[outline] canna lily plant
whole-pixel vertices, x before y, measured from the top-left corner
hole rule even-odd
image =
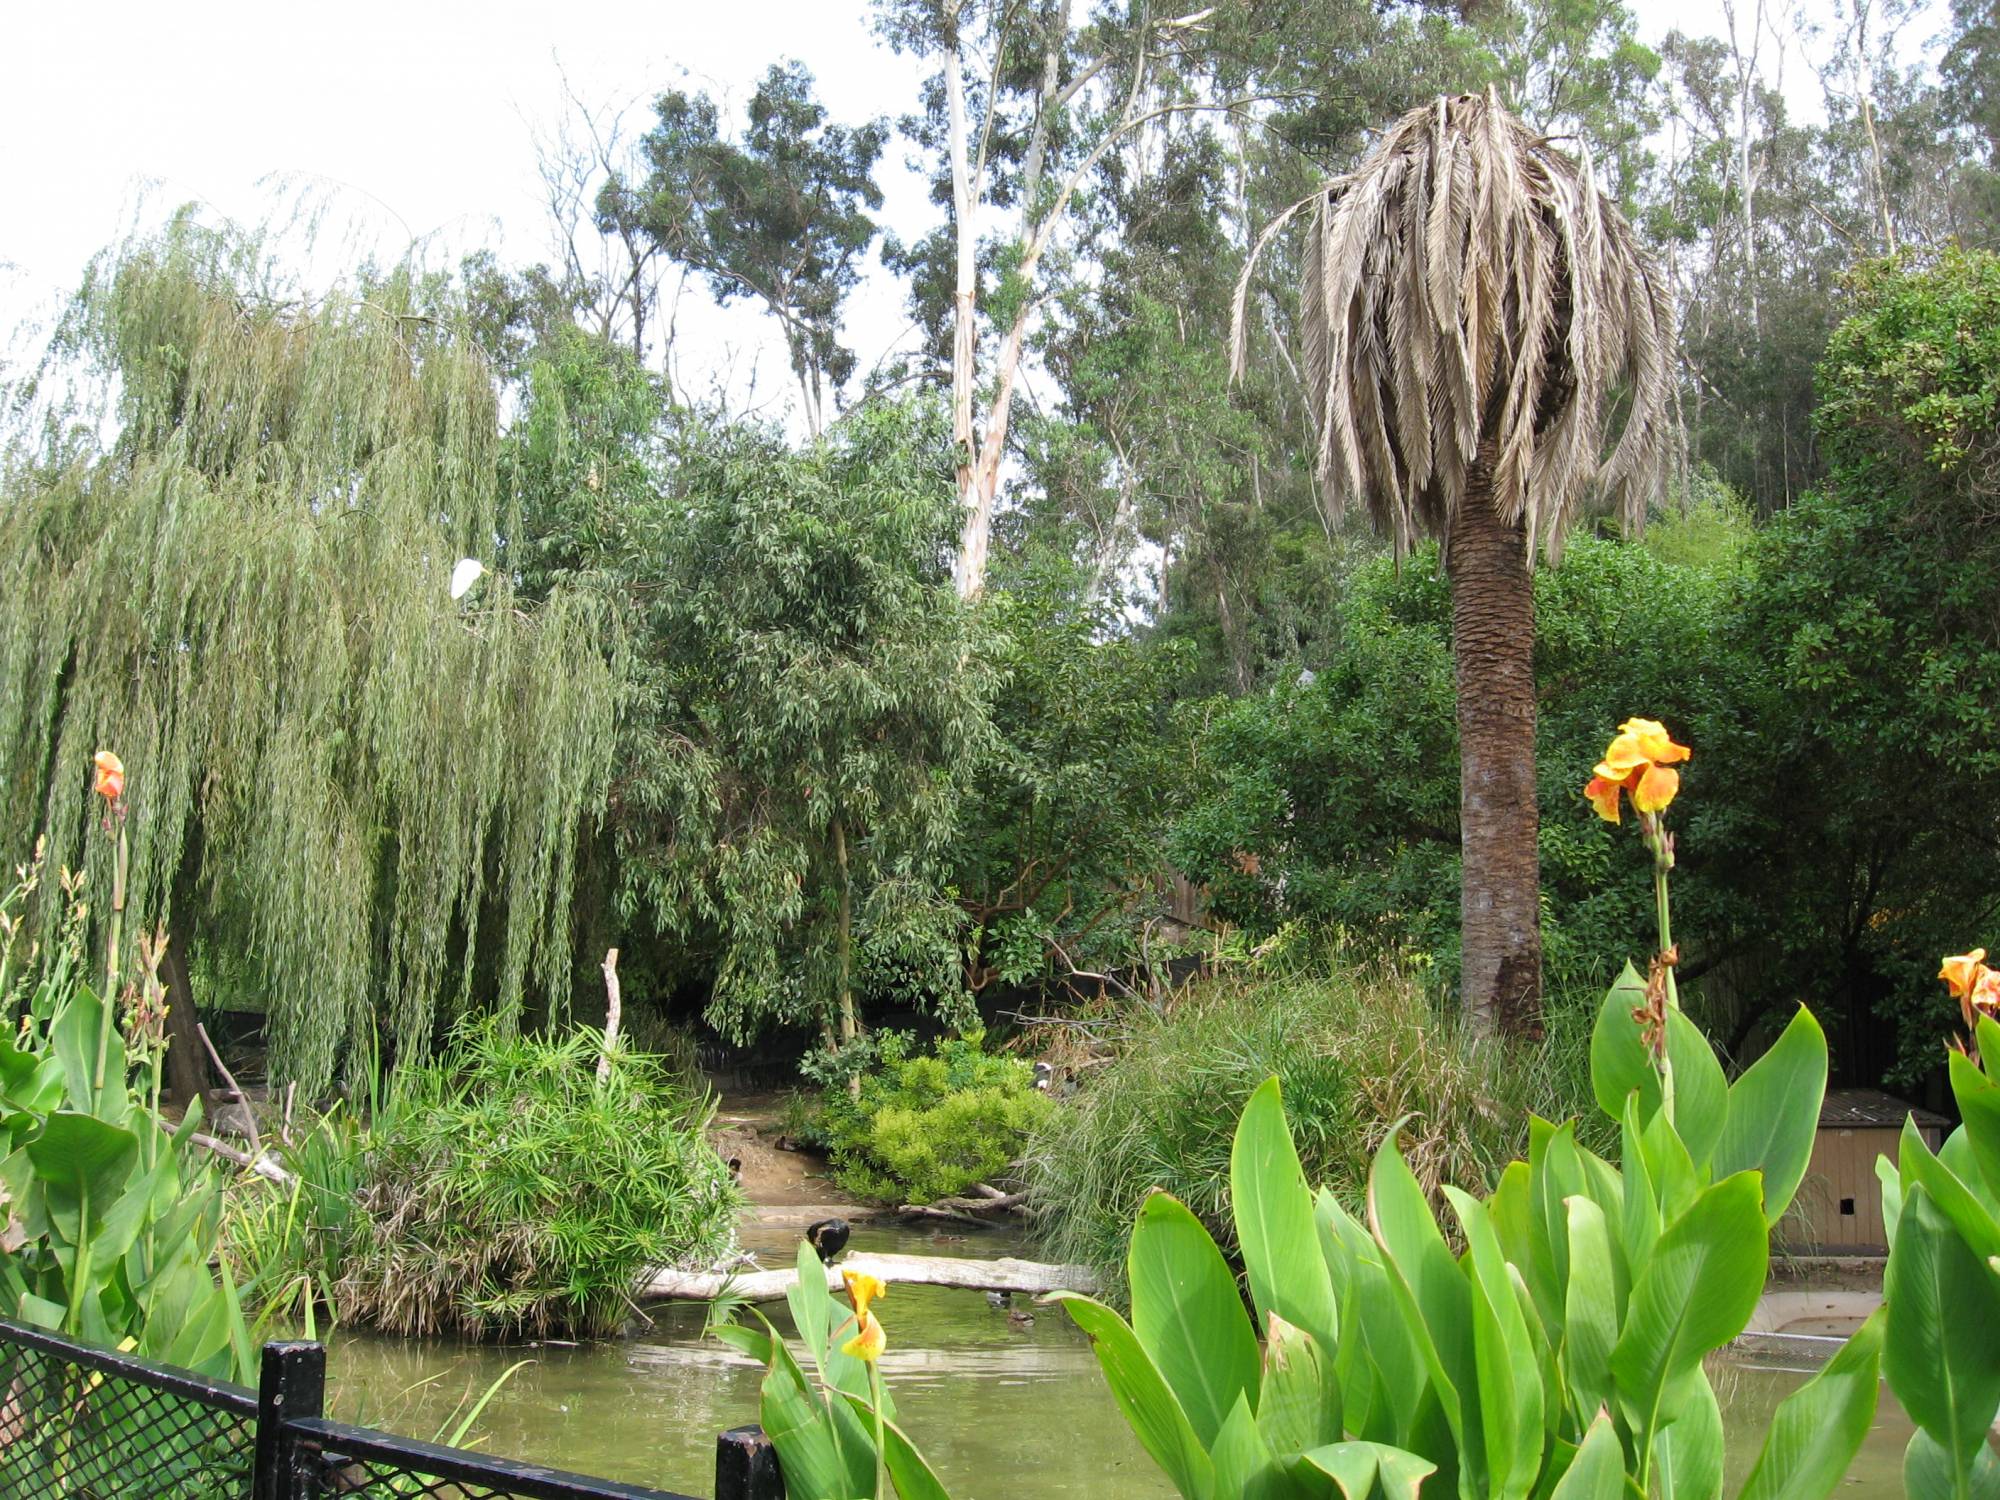
[[[795,1500],[886,1500],[891,1490],[903,1500],[947,1500],[947,1492],[912,1441],[896,1426],[894,1403],[880,1376],[879,1360],[887,1345],[886,1332],[872,1305],[888,1295],[882,1279],[850,1268],[842,1272],[851,1307],[844,1319],[828,1287],[826,1269],[810,1243],[800,1243],[797,1280],[787,1298],[799,1336],[814,1366],[810,1378],[777,1329],[759,1310],[748,1309],[756,1324],[741,1321],[742,1305],[724,1298],[711,1305],[709,1333],[765,1366],[759,1419],[777,1452],[788,1495]]]
[[[1574,1125],[1531,1120],[1528,1160],[1511,1163],[1490,1195],[1444,1189],[1454,1222],[1449,1238],[1390,1130],[1376,1155],[1360,1214],[1305,1181],[1274,1078],[1254,1093],[1239,1122],[1231,1160],[1231,1200],[1251,1304],[1204,1225],[1173,1196],[1155,1192],[1140,1209],[1130,1248],[1131,1320],[1084,1296],[1056,1294],[1089,1337],[1119,1406],[1142,1443],[1187,1500],[1464,1496],[1464,1500],[1718,1500],[1723,1482],[1722,1420],[1703,1360],[1744,1330],[1765,1286],[1769,1230],[1790,1203],[1807,1165],[1826,1077],[1825,1036],[1803,1008],[1773,1047],[1733,1082],[1676,1000],[1666,889],[1674,848],[1664,820],[1688,754],[1656,722],[1632,719],[1620,729],[1585,792],[1608,821],[1629,797],[1654,862],[1661,943],[1645,979],[1630,965],[1605,997],[1590,1041],[1593,1096],[1622,1132],[1617,1166],[1579,1144]],[[1775,1413],[1741,1500],[1818,1500],[1831,1492],[1859,1447],[1875,1410],[1883,1333],[1879,1314]]]
[[[1876,1165],[1891,1248],[1884,1279],[1886,1324],[1883,1374],[1917,1426],[1903,1459],[1905,1492],[1913,1500],[1989,1500],[2000,1495],[2000,1463],[1987,1437],[2000,1409],[2000,1347],[1992,1337],[2000,1317],[2000,1057],[2000,972],[1986,965],[1984,948],[1943,959],[1939,976],[1958,1005],[1968,1034],[1947,1053],[1949,1081],[1962,1122],[1933,1153],[1914,1123],[1906,1120],[1895,1161],[1881,1156]]]

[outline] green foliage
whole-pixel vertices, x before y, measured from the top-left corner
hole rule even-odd
[[[952,880],[973,927],[968,937],[971,986],[1016,985],[1078,969],[1111,971],[1137,962],[1140,933],[1162,904],[1150,877],[1159,861],[1159,844],[1188,782],[1187,736],[1172,714],[1172,692],[1190,652],[1116,631],[1110,603],[1073,596],[1074,570],[1054,566],[1016,580],[986,601],[999,685],[991,708],[993,740],[968,789],[953,850]]]
[[[926,408],[880,404],[847,419],[826,441],[795,452],[763,432],[686,427],[677,431],[665,491],[621,519],[615,549],[595,563],[632,621],[635,666],[612,805],[619,911],[652,918],[663,935],[713,973],[707,1020],[739,1039],[771,1020],[810,1025],[849,1040],[868,994],[889,994],[949,1010],[962,999],[959,914],[943,882],[961,797],[990,740],[987,706],[993,684],[975,616],[958,602],[944,566],[952,512],[949,459]]]
[[[656,243],[669,258],[703,274],[720,304],[745,295],[760,299],[779,323],[805,398],[808,422],[816,434],[824,424],[825,405],[853,372],[856,356],[839,342],[842,303],[859,280],[861,259],[877,230],[867,211],[883,203],[872,174],[888,137],[880,120],[852,128],[829,124],[813,93],[812,75],[794,62],[771,66],[748,102],[749,127],[739,144],[722,137],[716,104],[706,95],[669,91],[656,100],[657,123],[641,144],[648,175],[639,183],[612,176],[598,194],[597,217],[605,229],[636,230]]]
[[[1975,1055],[1951,1054],[1950,1084],[1963,1121],[1934,1155],[1912,1123],[1906,1124],[1894,1164],[1885,1156],[1877,1162],[1892,1245],[1884,1282],[1887,1319],[1882,1372],[1918,1427],[1906,1454],[1905,1483],[1910,1500],[1935,1500],[1990,1493],[1995,1480],[1988,1431],[2000,1410],[2000,1363],[1992,1340],[1982,1335],[2000,1315],[2000,1294],[1991,1259],[2000,1252],[2000,1088],[1993,1071],[2000,1062],[2000,1028],[1990,1016],[1978,1016]]]
[[[80,980],[81,950],[67,943],[15,977],[0,1054],[0,1309],[8,1318],[223,1380],[255,1381],[255,1354],[230,1269],[216,1264],[223,1213],[222,1183],[193,1138],[202,1121],[198,1103],[176,1129],[157,1114],[160,1040],[142,1023],[122,1037],[95,991]],[[147,1431],[148,1412],[96,1398],[97,1379],[79,1372],[67,1379],[15,1382],[10,1402],[8,1454],[0,1478],[67,1488],[72,1470],[94,1492],[185,1497],[207,1495],[236,1478],[233,1460],[192,1443],[165,1455]],[[0,895],[0,929],[12,933],[31,882],[25,868],[17,887]]]
[[[485,557],[522,523],[499,483],[497,395],[486,363],[456,329],[454,308],[404,266],[308,301],[275,280],[259,242],[179,219],[163,234],[98,263],[71,310],[43,378],[45,426],[10,431],[0,496],[0,842],[24,847],[45,828],[51,864],[87,868],[100,889],[111,873],[80,772],[98,746],[113,742],[135,769],[129,900],[136,931],[167,923],[220,965],[242,963],[268,1002],[273,1073],[316,1093],[331,1079],[341,1046],[379,1022],[404,1056],[421,1056],[442,1012],[467,1002],[478,971],[502,1017],[517,1016],[528,991],[566,995],[571,981],[568,917],[577,834],[601,812],[612,747],[613,685],[600,619],[582,596],[560,591],[518,608],[508,573],[497,568],[460,604],[445,589],[455,558]]]
[[[1768,1257],[1765,1227],[1790,1194],[1781,1163],[1809,1151],[1817,1108],[1773,1119],[1768,1092],[1736,1084],[1719,1103],[1722,1117],[1746,1116],[1737,1135],[1763,1144],[1738,1162],[1712,1158],[1715,1134],[1689,1100],[1683,1133],[1672,1110],[1635,1088],[1620,1101],[1621,1167],[1579,1144],[1576,1125],[1531,1121],[1528,1159],[1511,1163],[1484,1198],[1447,1186],[1463,1254],[1453,1251],[1391,1127],[1370,1164],[1363,1222],[1334,1191],[1311,1191],[1276,1077],[1258,1087],[1243,1110],[1229,1158],[1230,1210],[1254,1305],[1254,1323],[1230,1267],[1203,1224],[1172,1194],[1153,1193],[1140,1208],[1130,1247],[1131,1323],[1091,1299],[1059,1293],[1087,1334],[1135,1434],[1187,1500],[1323,1494],[1329,1476],[1348,1500],[1429,1489],[1502,1497],[1719,1494],[1723,1462],[1721,1418],[1701,1360],[1744,1328],[1764,1288]],[[1883,1330],[1878,1318],[1779,1411],[1751,1480],[1753,1492],[1822,1500],[1838,1483],[1872,1419]],[[1646,1054],[1627,994],[1614,987],[1600,1012],[1593,1070],[1600,1097],[1621,1087],[1625,1054]],[[1783,1096],[1821,1097],[1827,1057],[1816,1023],[1802,1010],[1795,1025],[1802,1042],[1779,1057]]]
[[[464,1027],[440,1060],[398,1075],[393,1105],[367,1135],[364,1186],[333,1291],[343,1317],[408,1334],[452,1331],[491,1336],[610,1334],[626,1320],[636,1280],[649,1268],[710,1262],[732,1243],[740,1196],[705,1136],[713,1104],[674,1085],[653,1060],[620,1050],[600,1080],[601,1034],[581,1028],[556,1041],[513,1037],[489,1022]]]
[[[1834,336],[1820,371],[1819,437],[1830,469],[1824,486],[1768,525],[1753,548],[1754,584],[1743,589],[1726,630],[1721,679],[1733,683],[1711,719],[1690,724],[1704,777],[1701,816],[1689,829],[1689,844],[1705,851],[1698,880],[1737,915],[1730,938],[1755,953],[1756,984],[1788,987],[1855,1030],[1881,1016],[1894,1028],[1895,1051],[1875,1065],[1908,1082],[1932,1070],[1955,1013],[1934,982],[1935,954],[1957,950],[1966,914],[2000,902],[2000,756],[1990,731],[1991,706],[2000,700],[2000,644],[1993,633],[1993,578],[2000,573],[2000,538],[1991,523],[1990,475],[2000,444],[1992,394],[2000,369],[2000,257],[1951,250],[1930,263],[1873,263],[1849,283],[1854,312]]]
[[[1399,571],[1385,558],[1358,569],[1338,610],[1338,647],[1310,677],[1216,707],[1194,750],[1202,779],[1168,846],[1179,867],[1208,886],[1215,913],[1264,934],[1291,920],[1330,925],[1363,951],[1424,953],[1447,985],[1456,975],[1459,886],[1459,784],[1448,588],[1437,572],[1435,551],[1421,549]],[[1689,666],[1714,658],[1718,617],[1737,575],[1731,548],[1702,544],[1716,562],[1676,563],[1630,543],[1577,535],[1559,567],[1536,573],[1539,782],[1545,962],[1552,992],[1601,985],[1625,961],[1620,935],[1651,910],[1645,874],[1613,858],[1613,834],[1584,805],[1572,748],[1640,709],[1683,724],[1706,684]]]
[[[842,1078],[829,1080],[816,1125],[829,1146],[839,1185],[855,1195],[898,1203],[930,1203],[1008,1174],[1034,1132],[1056,1108],[1049,1098],[1034,1088],[1033,1068],[1016,1058],[984,1052],[980,1036],[938,1039],[929,1053],[912,1052],[912,1038],[903,1032],[874,1033],[874,1064],[858,1074],[859,1094],[852,1094]]]
[[[1121,1286],[1130,1221],[1151,1188],[1165,1188],[1191,1209],[1225,1248],[1236,1249],[1229,1182],[1230,1136],[1234,1116],[1261,1080],[1274,1074],[1283,1081],[1294,1133],[1313,1180],[1351,1197],[1360,1194],[1374,1149],[1407,1116],[1406,1156],[1431,1190],[1445,1182],[1489,1185],[1526,1140],[1529,1111],[1558,1116],[1583,1105],[1589,1085],[1579,1074],[1584,1016],[1555,1006],[1548,1017],[1552,1037],[1540,1050],[1479,1041],[1454,1019],[1436,1015],[1415,979],[1386,965],[1333,958],[1270,959],[1266,970],[1189,988],[1162,1011],[1124,1015],[1113,1061],[1096,1070],[1074,1103],[1048,1117],[1023,1161],[1038,1241],[1050,1260],[1090,1265],[1114,1290]]]
[[[881,1480],[884,1469],[902,1500],[946,1500],[946,1492],[925,1459],[895,1421],[895,1406],[875,1362],[865,1362],[840,1347],[856,1332],[855,1318],[844,1313],[828,1290],[827,1271],[810,1244],[800,1242],[797,1258],[798,1283],[786,1294],[794,1324],[811,1360],[815,1379],[810,1380],[780,1332],[759,1309],[748,1309],[757,1326],[740,1321],[740,1306],[726,1297],[711,1305],[707,1332],[766,1367],[760,1401],[760,1425],[776,1447],[788,1494],[803,1500],[849,1500],[858,1496],[887,1496]]]

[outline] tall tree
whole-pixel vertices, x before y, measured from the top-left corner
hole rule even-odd
[[[1209,13],[1154,20],[1141,8],[1108,7],[1102,16],[1079,17],[1071,0],[882,0],[881,29],[894,46],[936,58],[938,70],[926,91],[926,110],[903,125],[940,163],[933,194],[950,207],[949,225],[919,247],[896,247],[895,261],[919,277],[920,290],[950,288],[950,390],[962,521],[954,578],[962,597],[975,598],[984,590],[995,514],[1015,402],[1030,341],[1048,304],[1077,194],[1120,143],[1156,119],[1226,105],[1210,91],[1189,92],[1199,74],[1167,65]],[[989,209],[1011,218],[988,245],[986,223]],[[982,363],[981,310],[989,322],[994,352]]]
[[[1477,1023],[1515,1032],[1538,1027],[1541,980],[1532,567],[1538,548],[1554,559],[1578,505],[1593,487],[1612,491],[1632,522],[1642,520],[1673,432],[1670,297],[1633,231],[1587,173],[1487,97],[1457,96],[1405,114],[1355,172],[1318,195],[1301,288],[1305,363],[1318,414],[1321,474],[1333,509],[1360,498],[1402,554],[1420,533],[1440,536],[1453,591],[1453,639],[1461,765],[1462,999]],[[1622,406],[1623,425],[1606,456],[1607,419]]]
[[[670,91],[656,102],[658,122],[641,143],[648,174],[637,183],[613,172],[597,198],[600,223],[607,230],[635,224],[673,260],[703,275],[719,303],[750,295],[760,301],[781,326],[809,428],[815,435],[825,429],[828,404],[853,372],[856,356],[839,342],[843,301],[858,282],[860,260],[877,233],[870,212],[882,206],[873,171],[887,140],[887,126],[879,120],[852,127],[832,124],[814,96],[812,76],[801,64],[789,63],[772,66],[750,99],[747,127],[739,140],[724,139],[716,103],[706,95]]]
[[[447,1016],[479,1000],[511,1020],[529,994],[567,995],[571,984],[569,902],[578,836],[601,813],[611,757],[616,685],[595,608],[565,589],[518,608],[509,574],[494,569],[463,602],[450,599],[446,580],[459,556],[487,557],[521,522],[498,476],[499,406],[489,366],[406,267],[312,300],[276,283],[259,243],[180,218],[161,236],[95,266],[58,343],[86,398],[10,444],[0,494],[0,847],[22,851],[45,829],[51,864],[89,867],[93,890],[110,886],[82,772],[96,748],[124,756],[132,803],[128,938],[163,922],[209,974],[239,973],[268,1007],[272,1074],[316,1091],[330,1078],[343,1043],[377,1024],[405,1057],[422,1054]]]

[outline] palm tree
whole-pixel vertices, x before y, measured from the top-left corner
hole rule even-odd
[[[1678,426],[1670,369],[1671,311],[1666,285],[1590,171],[1485,96],[1442,98],[1399,119],[1355,171],[1317,192],[1301,286],[1306,374],[1318,423],[1321,488],[1334,517],[1357,495],[1403,556],[1419,533],[1440,537],[1451,586],[1461,781],[1463,1002],[1478,1025],[1516,1032],[1539,1028],[1541,982],[1532,573],[1538,549],[1556,562],[1566,529],[1587,497],[1606,494],[1634,527],[1659,488]]]

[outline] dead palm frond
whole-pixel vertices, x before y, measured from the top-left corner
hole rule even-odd
[[[1335,517],[1358,496],[1403,554],[1418,534],[1446,535],[1476,463],[1490,464],[1495,511],[1503,524],[1523,526],[1530,557],[1539,547],[1553,559],[1579,503],[1594,493],[1606,495],[1635,527],[1658,489],[1678,428],[1671,372],[1672,314],[1666,284],[1590,169],[1530,130],[1489,95],[1442,98],[1398,120],[1358,169],[1315,193],[1302,276],[1301,324],[1307,380],[1319,427],[1320,474]],[[1236,359],[1244,339],[1240,288]]]

